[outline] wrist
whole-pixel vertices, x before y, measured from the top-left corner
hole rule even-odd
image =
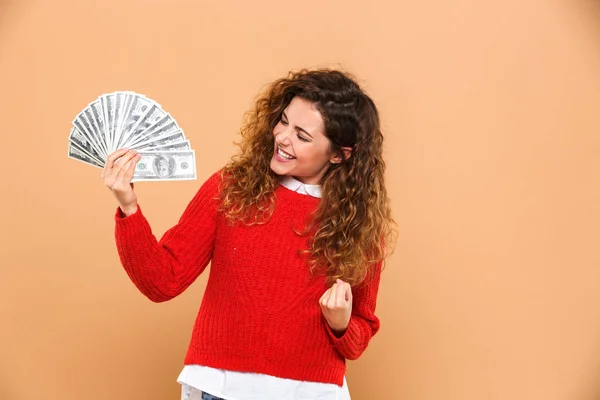
[[[136,204],[126,206],[120,205],[121,212],[122,212],[125,217],[127,217],[136,213],[138,208],[137,202]]]
[[[347,329],[347,327],[343,329],[337,329],[331,328],[332,333],[338,338],[341,338],[345,333]]]
[[[340,337],[343,336],[346,331],[347,330],[349,325],[349,321],[348,321],[344,323],[330,324],[329,325],[329,326],[332,332],[336,337]]]

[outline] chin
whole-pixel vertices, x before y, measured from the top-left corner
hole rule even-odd
[[[270,168],[275,174],[280,175],[284,175],[285,173],[284,169],[281,167],[277,161],[273,159],[270,164]]]

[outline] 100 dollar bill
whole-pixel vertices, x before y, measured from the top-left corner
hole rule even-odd
[[[138,162],[132,178],[132,182],[141,181],[157,181],[180,180],[196,180],[196,175],[195,154],[194,150],[187,150],[183,151],[142,151],[138,152],[142,157]]]

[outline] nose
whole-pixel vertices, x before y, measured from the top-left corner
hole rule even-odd
[[[292,129],[283,129],[274,135],[277,143],[280,144],[287,144],[291,143],[289,138],[292,131]]]

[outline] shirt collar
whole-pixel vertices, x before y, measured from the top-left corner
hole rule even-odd
[[[295,178],[291,176],[282,176],[279,183],[288,189],[296,192],[300,194],[309,195],[316,198],[321,198],[321,189],[320,185],[305,184],[301,182]]]

